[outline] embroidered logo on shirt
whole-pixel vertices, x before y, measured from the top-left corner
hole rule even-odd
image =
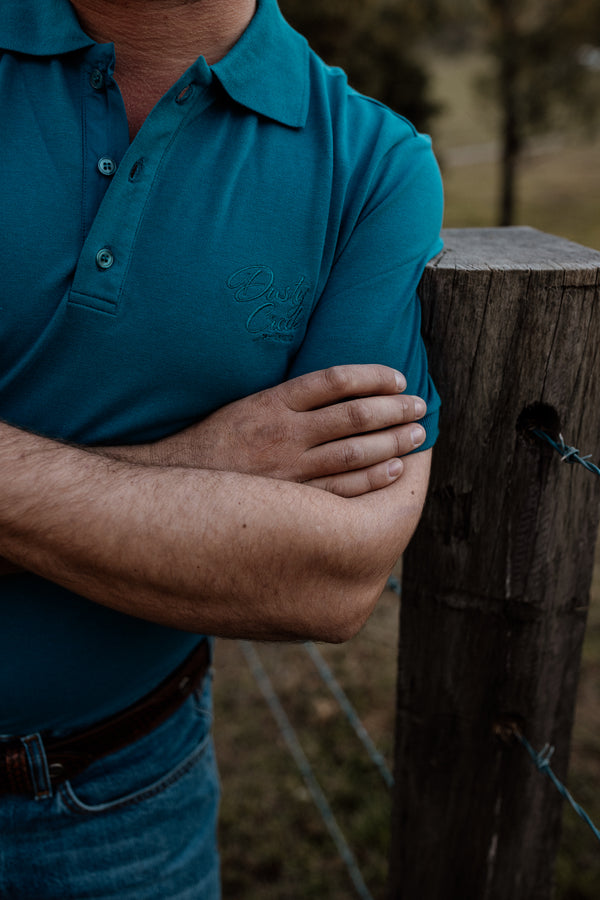
[[[310,284],[304,275],[292,284],[287,286],[275,286],[275,275],[271,268],[259,265],[242,267],[227,278],[227,286],[233,293],[234,300],[238,303],[248,304],[248,316],[245,324],[247,330],[253,337],[288,342],[292,340],[303,311],[303,302],[310,290]]]

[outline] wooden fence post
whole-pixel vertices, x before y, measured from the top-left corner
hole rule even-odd
[[[550,900],[563,801],[549,779],[540,774],[512,733],[518,728],[538,751],[547,741],[556,747],[551,766],[561,780],[565,779],[600,508],[600,476],[561,461],[559,454],[530,435],[532,424],[563,434],[566,442],[600,462],[600,253],[528,228],[448,230],[445,251],[427,269],[421,287],[424,332],[433,375],[443,400],[442,435],[435,451],[430,493],[423,519],[404,559],[397,709],[396,771],[391,860],[391,897],[406,900]]]

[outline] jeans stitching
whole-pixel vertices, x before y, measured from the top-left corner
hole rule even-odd
[[[130,806],[136,805],[161,793],[189,772],[207,749],[211,736],[209,731],[199,744],[190,754],[170,771],[153,784],[122,798],[102,804],[87,805],[77,797],[76,792],[68,781],[61,785],[58,790],[65,805],[70,811],[80,815],[97,815],[114,811]]]

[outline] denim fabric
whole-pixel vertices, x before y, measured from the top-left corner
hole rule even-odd
[[[132,745],[91,765],[84,773],[49,793],[44,789],[44,765],[36,738],[27,742],[40,791],[37,799],[14,796],[0,798],[0,896],[5,900],[149,900],[217,900],[220,896],[219,864],[216,838],[219,786],[210,731],[211,719],[210,678],[166,723]]]

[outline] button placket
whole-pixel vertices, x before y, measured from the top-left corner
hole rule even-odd
[[[213,102],[212,93],[193,83],[180,84],[167,93],[151,113],[115,169],[86,239],[76,272],[69,303],[112,314],[116,314],[139,227],[156,174],[180,127],[193,110],[198,111],[199,93],[204,95],[205,107]],[[98,168],[103,164],[112,157],[100,157]]]
[[[114,64],[114,53],[111,45],[96,45],[87,52],[82,73],[83,175],[82,216],[82,229],[84,237],[91,231],[100,206],[117,170],[119,163],[129,144],[129,136],[125,110],[120,93],[116,89],[111,75]],[[109,243],[101,240],[95,248],[94,255]]]

